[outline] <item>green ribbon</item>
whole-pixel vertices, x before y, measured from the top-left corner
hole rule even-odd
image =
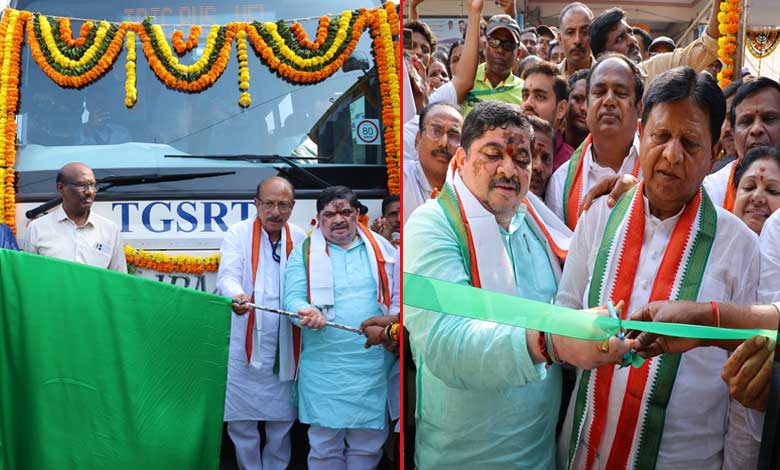
[[[487,290],[404,272],[403,277],[403,304],[407,306],[484,321],[531,329],[584,340],[602,341],[614,335],[622,328],[675,337],[723,340],[744,340],[760,334],[774,340],[778,331],[761,329],[737,329],[673,323],[622,320]]]

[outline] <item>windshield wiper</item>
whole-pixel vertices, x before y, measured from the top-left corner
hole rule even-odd
[[[166,175],[156,174],[137,175],[123,176],[109,176],[102,178],[96,180],[97,192],[105,191],[113,187],[148,184],[164,182],[170,182],[229,175],[235,174],[234,170],[224,172],[179,173]],[[62,198],[58,197],[48,201],[41,205],[26,212],[26,218],[32,219],[54,207],[62,202]]]
[[[326,188],[333,185],[301,166],[290,157],[274,154],[263,155],[241,154],[239,155],[164,155],[165,158],[178,158],[193,159],[197,158],[214,160],[235,161],[245,161],[253,163],[263,163],[275,161],[279,161],[284,163],[295,170],[306,176],[309,180],[314,182],[322,188]]]

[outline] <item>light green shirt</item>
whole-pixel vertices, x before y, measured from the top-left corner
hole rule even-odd
[[[416,455],[417,469],[553,469],[555,464],[555,428],[558,417],[561,391],[560,370],[556,365],[546,370],[543,364],[533,364],[528,351],[524,329],[405,307],[404,324],[409,331],[412,353],[417,366]],[[456,236],[438,202],[431,199],[413,213],[405,227],[404,271],[462,284],[469,284],[469,278]],[[544,246],[531,229],[523,207],[512,220],[509,231],[502,230],[503,240],[512,261],[518,296],[549,302],[556,294],[557,282]]]
[[[494,88],[485,75],[485,70],[486,64],[482,62],[479,66],[476,73],[474,85],[464,101],[463,106],[463,113],[464,118],[479,101],[502,101],[520,105],[522,104],[522,96],[523,80],[512,73]]]

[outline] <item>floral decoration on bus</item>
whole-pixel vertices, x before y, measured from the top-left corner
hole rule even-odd
[[[732,82],[732,78],[734,74],[734,57],[737,47],[737,39],[736,35],[739,30],[740,13],[741,11],[740,0],[727,0],[720,3],[720,12],[718,13],[719,31],[721,36],[718,40],[718,56],[723,63],[723,67],[717,78],[721,87],[724,88]]]
[[[220,255],[216,254],[203,257],[199,257],[188,255],[175,255],[158,252],[150,252],[140,249],[136,249],[129,245],[125,245],[125,253],[127,264],[140,268],[151,269],[156,271],[166,273],[177,272],[201,275],[204,271],[211,272],[217,272],[220,260]]]
[[[198,60],[187,66],[176,57],[199,45],[201,27],[192,27],[185,42],[183,32],[174,32],[170,44],[161,27],[151,21],[113,23],[95,20],[85,21],[75,38],[68,18],[49,17],[33,12],[6,9],[0,24],[0,40],[4,41],[0,55],[0,149],[4,163],[0,168],[0,220],[15,229],[15,211],[14,174],[16,126],[15,118],[18,104],[21,49],[25,36],[35,62],[59,86],[69,88],[86,87],[104,75],[115,64],[125,47],[126,51],[125,105],[130,108],[137,102],[136,75],[136,42],[140,40],[140,46],[151,70],[168,88],[197,94],[213,85],[221,76],[229,62],[234,39],[237,44],[239,106],[250,107],[248,42],[257,57],[283,80],[298,85],[316,84],[333,75],[351,55],[364,32],[368,30],[372,40],[372,50],[379,76],[389,192],[399,194],[401,121],[398,59],[400,55],[399,18],[393,3],[388,1],[382,8],[345,11],[338,17],[320,17],[315,39],[310,39],[299,22],[288,25],[286,21],[242,23],[238,22],[211,26],[205,40],[204,52]]]

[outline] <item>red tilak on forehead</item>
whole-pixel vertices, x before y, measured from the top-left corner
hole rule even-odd
[[[767,169],[763,166],[760,166],[759,168],[760,172],[763,172]]]
[[[510,139],[510,141],[506,146],[506,153],[511,156],[514,152],[514,147]]]

